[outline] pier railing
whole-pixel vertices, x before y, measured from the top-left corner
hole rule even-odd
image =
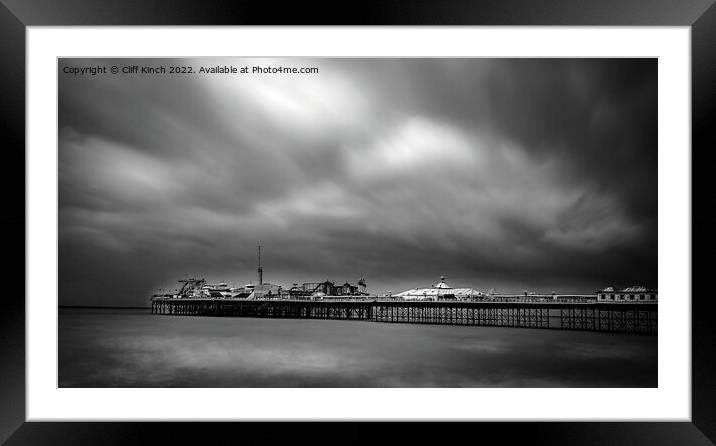
[[[378,322],[428,324],[535,328],[657,334],[658,303],[542,302],[436,301],[368,300],[329,300],[321,301],[287,300],[198,299],[153,298],[151,308],[152,314],[195,316],[280,318],[359,320]]]

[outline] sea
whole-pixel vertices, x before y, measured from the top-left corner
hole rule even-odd
[[[149,309],[95,309],[61,308],[59,312],[58,353],[58,387],[213,387],[217,388],[280,387],[336,387],[341,388],[374,387],[657,387],[657,336],[522,328],[426,325],[337,320],[241,318],[153,315]]]

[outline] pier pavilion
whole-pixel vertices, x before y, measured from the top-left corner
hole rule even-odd
[[[406,300],[426,300],[430,301],[443,300],[463,300],[486,296],[484,292],[471,288],[454,288],[448,285],[445,281],[445,277],[443,275],[440,282],[429,288],[416,288],[407,290],[394,296]]]

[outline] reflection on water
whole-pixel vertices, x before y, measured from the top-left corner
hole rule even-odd
[[[152,316],[148,310],[97,310],[61,309],[59,317],[59,387],[657,387],[657,338],[653,336],[511,328],[414,325],[350,321]]]

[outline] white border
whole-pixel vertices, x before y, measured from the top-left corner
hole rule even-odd
[[[690,327],[691,288],[690,283],[690,28],[685,28],[413,27],[353,27],[349,28],[273,27],[142,27],[84,28],[28,27],[27,32],[27,370],[27,421],[54,420],[163,420],[322,419],[641,420],[690,421],[691,354]],[[659,306],[659,387],[655,389],[57,389],[56,307],[49,284],[57,284],[57,153],[56,78],[57,57],[269,56],[464,57],[659,57]]]

